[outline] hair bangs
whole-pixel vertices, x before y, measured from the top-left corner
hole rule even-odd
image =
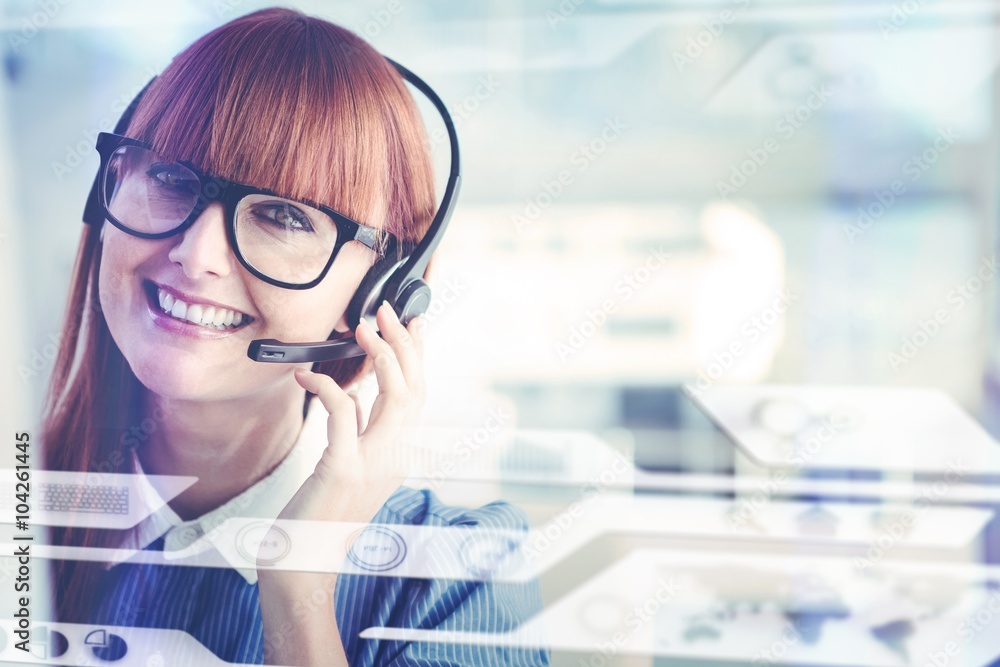
[[[383,57],[348,30],[324,22],[317,26],[308,18],[286,10],[272,11],[274,20],[248,22],[244,31],[229,29],[224,35],[208,34],[173,61],[153,83],[144,96],[128,129],[129,135],[147,141],[169,160],[185,160],[214,176],[271,190],[286,197],[324,204],[364,224],[412,239],[414,219],[393,209],[395,164],[405,160],[406,147],[398,146],[399,157],[389,154],[396,122],[387,122],[385,108],[393,105],[384,79],[399,76]]]

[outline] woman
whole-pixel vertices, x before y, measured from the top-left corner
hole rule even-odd
[[[349,329],[348,303],[374,264],[422,238],[435,211],[430,156],[419,114],[397,71],[369,45],[345,29],[291,10],[270,8],[237,19],[205,35],[176,58],[147,88],[122,136],[110,136],[106,216],[114,222],[86,228],[75,269],[64,340],[53,375],[43,432],[48,468],[198,476],[197,482],[125,536],[113,531],[53,530],[55,544],[96,547],[124,546],[169,551],[182,547],[224,518],[245,515],[297,520],[525,528],[521,513],[502,502],[469,511],[442,505],[431,493],[400,487],[404,442],[423,401],[420,317],[404,327],[387,304],[376,313],[380,337],[363,318],[354,335],[367,356],[313,365],[256,363],[246,356],[250,340],[317,341]],[[59,561],[56,568],[59,621],[183,629],[223,660],[250,663],[340,665],[548,664],[544,650],[362,640],[359,632],[371,626],[507,632],[539,609],[534,586],[298,572]],[[187,187],[208,188],[212,177],[272,193],[242,197],[235,218],[216,200],[207,205],[188,228],[162,223]],[[364,429],[357,402],[343,390],[374,370],[380,391]],[[371,243],[336,243],[340,214],[372,230]],[[140,442],[129,427],[151,420],[154,426]],[[328,603],[316,605],[317,594],[332,593]]]

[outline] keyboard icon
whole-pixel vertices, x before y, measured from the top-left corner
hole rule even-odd
[[[80,484],[44,483],[38,485],[40,493],[39,509],[46,511],[67,512],[90,512],[127,515],[129,511],[129,488],[125,486],[116,486],[104,485],[92,486]]]
[[[14,523],[17,515],[28,514],[30,525],[65,526],[122,529],[129,528],[159,509],[196,481],[195,477],[126,474],[122,473],[85,473],[41,470],[32,472],[30,482],[16,482],[13,470],[0,468],[0,523]]]

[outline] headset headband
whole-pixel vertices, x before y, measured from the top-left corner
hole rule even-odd
[[[362,317],[372,317],[382,300],[387,300],[405,326],[410,320],[426,311],[431,302],[431,291],[423,277],[431,256],[438,245],[449,223],[461,182],[458,140],[452,119],[444,103],[429,85],[411,71],[391,59],[385,58],[402,77],[427,97],[441,116],[448,134],[451,158],[451,166],[441,202],[426,233],[411,253],[400,261],[390,264],[388,259],[381,260],[369,271],[348,307],[347,318],[352,330]],[[366,354],[349,332],[333,336],[330,340],[312,343],[286,343],[271,339],[253,340],[249,347],[248,356],[255,361],[289,363],[314,362],[361,356]],[[85,224],[99,226],[105,222],[99,199],[100,172],[96,175],[84,209],[83,220]],[[156,76],[131,101],[114,128],[115,134],[124,134],[141,99]]]

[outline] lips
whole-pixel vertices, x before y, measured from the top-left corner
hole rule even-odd
[[[147,280],[144,284],[151,307],[155,307],[167,317],[212,331],[235,331],[253,322],[254,318],[242,312],[210,300],[204,300],[181,293],[171,288],[158,285]]]

